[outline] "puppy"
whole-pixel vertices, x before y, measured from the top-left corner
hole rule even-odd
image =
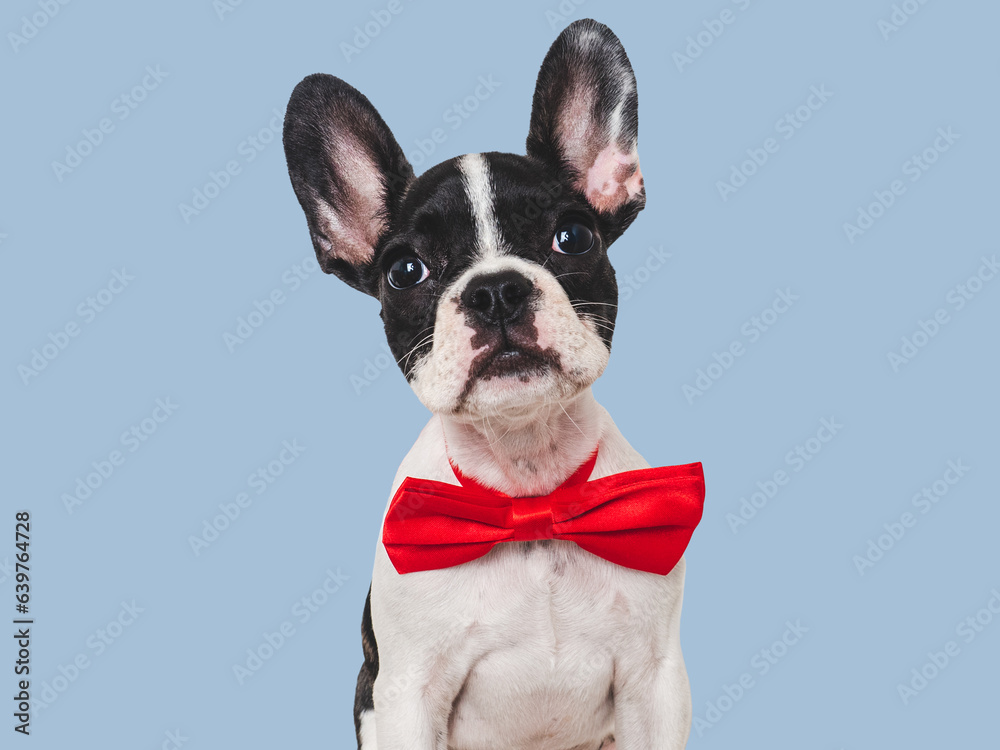
[[[289,172],[322,269],[379,300],[388,343],[410,386],[433,415],[398,470],[390,496],[396,501],[405,487],[471,484],[480,495],[493,493],[524,519],[526,502],[552,494],[571,476],[587,469],[589,482],[648,468],[590,392],[608,361],[616,317],[617,285],[607,251],[644,207],[645,195],[637,148],[637,89],[633,70],[619,39],[603,24],[584,19],[569,26],[551,46],[537,78],[525,156],[491,152],[454,157],[416,176],[382,117],[362,94],[334,76],[313,74],[296,86],[287,109],[283,137]],[[684,559],[658,574],[610,561],[567,539],[518,532],[472,560],[401,572],[383,528],[362,623],[364,662],[357,683],[355,726],[362,750],[648,749],[685,747],[691,718],[689,685],[679,641]],[[422,498],[400,517],[400,529],[416,528]]]

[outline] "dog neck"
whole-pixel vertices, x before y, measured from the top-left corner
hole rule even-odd
[[[459,418],[448,415],[438,415],[443,428],[449,458],[463,473],[479,482],[512,496],[528,497],[548,494],[569,477],[594,451],[601,437],[603,411],[588,388],[571,400],[560,403],[550,403],[530,412],[512,416],[495,416],[476,418]]]

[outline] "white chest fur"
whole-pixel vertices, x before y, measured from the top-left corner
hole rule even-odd
[[[661,576],[616,566],[563,540],[498,544],[488,555],[457,567],[398,575],[379,541],[371,593],[372,622],[379,654],[379,670],[374,689],[375,732],[380,750],[404,747],[467,750],[513,748],[593,748],[614,736],[618,747],[684,747],[691,702],[678,638],[684,571],[683,559],[669,575]],[[432,419],[401,466],[392,492],[406,475],[456,483],[445,456],[441,424]],[[604,413],[595,477],[649,466],[628,444]]]

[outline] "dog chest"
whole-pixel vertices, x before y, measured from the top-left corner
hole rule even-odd
[[[416,669],[428,692],[454,692],[448,730],[454,747],[477,748],[476,738],[503,737],[509,746],[544,746],[553,742],[567,747],[597,745],[613,728],[613,681],[616,653],[637,643],[655,641],[655,623],[649,615],[663,601],[666,578],[624,569],[591,555],[566,540],[498,544],[487,556],[458,567],[404,576],[377,576],[373,588],[373,611],[384,615],[373,623],[381,654],[386,646],[389,669],[411,668],[414,649],[425,655],[426,668]],[[409,657],[392,652],[408,640]],[[376,606],[377,597],[394,602],[392,607]]]
[[[481,603],[480,621],[489,625],[471,632],[473,656],[449,718],[449,736],[454,747],[475,747],[476,739],[484,736],[501,737],[508,746],[596,746],[612,730],[614,651],[629,613],[624,592],[615,589],[613,572],[606,562],[584,552],[570,542],[545,542],[506,543],[490,554],[495,559],[485,560],[481,574],[491,580],[492,598]]]

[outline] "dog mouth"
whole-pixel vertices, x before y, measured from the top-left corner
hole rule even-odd
[[[491,347],[477,356],[470,371],[469,383],[497,378],[515,378],[523,382],[528,382],[532,376],[543,375],[550,371],[559,369],[558,354],[551,350],[543,350],[537,347],[527,347],[514,345],[504,341],[501,345]]]
[[[513,345],[505,338],[479,351],[469,369],[467,378],[453,408],[454,413],[459,414],[466,408],[476,386],[487,382],[491,383],[495,398],[501,393],[506,393],[506,398],[516,398],[519,390],[532,388],[531,384],[554,372],[562,372],[558,352],[552,349],[543,349],[535,345]]]
[[[543,347],[538,344],[538,333],[532,319],[528,319],[512,324],[502,324],[496,327],[477,330],[471,341],[476,353],[469,367],[464,396],[478,382],[494,379],[516,379],[527,384],[533,376],[539,376],[561,370],[559,353],[551,347]]]

